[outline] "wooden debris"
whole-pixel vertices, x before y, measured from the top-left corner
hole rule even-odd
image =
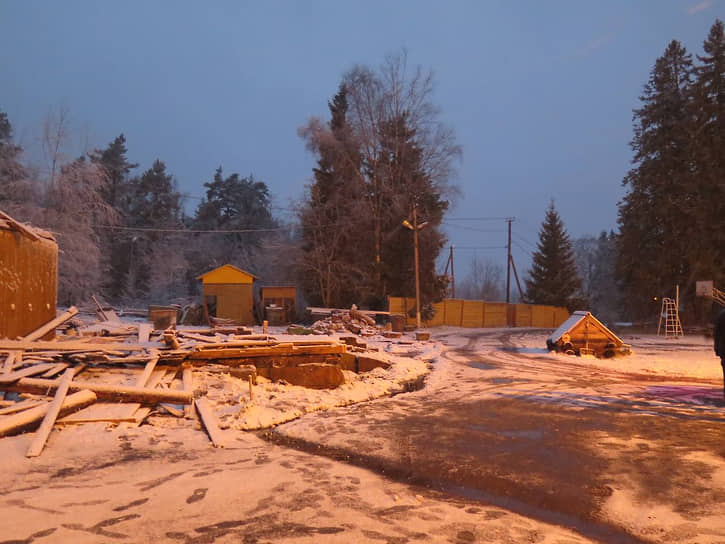
[[[27,457],[35,457],[40,455],[44,447],[48,437],[60,412],[74,374],[74,368],[68,368],[64,373],[58,385],[54,399],[50,404],[39,428],[36,433],[26,454]]]
[[[74,306],[44,325],[23,337],[22,340],[27,342],[36,340],[43,337],[70,319],[78,313],[78,309]]]
[[[202,424],[215,447],[225,447],[225,442],[221,432],[218,426],[217,419],[212,410],[206,397],[202,397],[195,401],[195,406],[200,418]]]
[[[36,427],[48,411],[49,403],[44,404],[6,417],[0,420],[0,437],[18,433],[25,430]],[[60,411],[61,416],[67,414],[94,403],[98,399],[92,391],[82,390],[65,398]]]

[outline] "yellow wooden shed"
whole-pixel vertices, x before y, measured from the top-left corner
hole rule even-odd
[[[29,333],[56,317],[58,246],[51,234],[18,222],[0,210],[0,337],[15,338]],[[55,335],[53,330],[44,338],[49,339]]]
[[[254,304],[253,282],[259,278],[252,274],[230,264],[226,264],[201,275],[197,279],[202,280],[203,290],[203,301],[209,316],[228,319],[244,325],[251,325],[255,323],[253,308]]]

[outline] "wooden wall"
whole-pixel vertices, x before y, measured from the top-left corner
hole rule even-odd
[[[0,227],[0,337],[14,338],[25,335],[56,317],[57,293],[57,270],[58,248],[54,241],[44,238],[35,241],[20,232]]]
[[[569,317],[569,312],[564,308],[551,306],[520,304],[508,304],[501,302],[488,302],[476,300],[446,299],[439,303],[433,304],[435,315],[431,320],[424,323],[425,327],[432,327],[445,325],[474,328],[484,328],[513,326],[518,327],[556,328]],[[408,316],[408,311],[415,308],[415,298],[389,297],[389,312],[407,315],[407,325],[416,325],[415,317]]]
[[[203,297],[216,296],[217,302],[216,317],[231,319],[245,325],[253,325],[255,322],[253,314],[253,289],[252,284],[223,284],[205,283],[203,286]]]

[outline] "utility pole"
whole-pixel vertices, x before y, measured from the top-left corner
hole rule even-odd
[[[455,281],[454,264],[453,253],[454,247],[452,244],[450,247],[450,255],[449,260],[450,258],[451,274],[452,296],[453,299],[455,299]]]
[[[451,280],[451,298],[455,299],[455,276],[453,264],[453,251],[455,246],[451,245],[450,248],[450,252],[449,257],[446,263],[444,274],[447,278],[448,276]],[[450,269],[450,276],[449,273],[449,267]]]
[[[506,304],[510,303],[510,277],[512,257],[511,249],[512,241],[512,223],[515,219],[514,217],[510,217],[506,219],[508,226],[508,232],[507,255],[507,265],[506,288]]]

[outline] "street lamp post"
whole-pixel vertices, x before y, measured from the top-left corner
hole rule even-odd
[[[402,224],[407,228],[413,231],[414,241],[414,259],[415,281],[416,313],[416,318],[417,328],[421,328],[420,295],[419,270],[419,251],[418,232],[428,225],[428,221],[419,225],[417,217],[417,202],[413,206],[412,216],[413,224],[406,220],[404,220]]]

